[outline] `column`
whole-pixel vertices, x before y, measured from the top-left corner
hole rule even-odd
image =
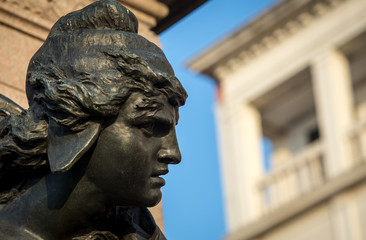
[[[314,61],[312,67],[313,85],[318,121],[320,129],[320,135],[325,147],[325,165],[327,177],[333,177],[351,166],[351,156],[349,151],[347,135],[353,119],[353,104],[351,80],[348,61],[344,55],[338,51],[334,50],[327,50],[318,55]]]
[[[242,104],[241,106],[231,107],[235,104],[225,104],[217,107],[218,129],[221,151],[221,165],[224,194],[224,198],[226,209],[226,215],[229,231],[230,232],[244,225],[260,215],[260,204],[259,197],[256,186],[263,173],[261,143],[262,139],[260,115],[256,109],[248,104]]]
[[[364,226],[362,226],[362,222],[360,218],[360,210],[357,196],[354,192],[350,191],[342,194],[331,200],[329,206],[329,216],[334,238],[334,240],[348,240],[350,239],[355,240],[359,240],[363,239],[362,234],[362,230]]]

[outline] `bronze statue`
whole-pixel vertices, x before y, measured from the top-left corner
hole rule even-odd
[[[134,15],[119,3],[109,0],[103,0],[94,3],[83,9],[64,16],[53,26],[47,39],[31,60],[27,71],[26,88],[30,109],[24,110],[2,95],[0,101],[0,239],[76,239],[165,239],[146,207],[155,206],[161,199],[161,188],[166,183],[161,176],[168,173],[168,164],[178,164],[181,158],[174,128],[178,121],[178,107],[183,105],[187,95],[160,48],[137,34],[137,21]]]

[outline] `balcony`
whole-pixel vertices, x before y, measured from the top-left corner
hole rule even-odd
[[[278,168],[274,170],[263,178],[258,184],[259,193],[261,201],[262,214],[267,213],[274,209],[300,197],[310,192],[325,182],[326,178],[324,164],[323,150],[321,141],[317,141],[309,145],[306,149],[301,152],[290,161]]]
[[[307,195],[311,195],[312,192],[331,182],[333,178],[328,177],[324,155],[324,149],[322,141],[319,140],[308,145],[306,148],[285,164],[275,169],[261,179],[257,185],[261,208],[262,216],[268,214],[300,199]],[[350,174],[357,169],[364,166],[366,162],[366,118],[361,121],[356,122],[351,128],[346,137],[346,142],[350,150],[350,157],[345,169],[339,172],[339,176],[346,174]],[[339,188],[343,185],[337,183]],[[366,177],[361,174],[360,178]]]

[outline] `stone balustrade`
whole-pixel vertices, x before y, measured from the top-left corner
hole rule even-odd
[[[285,164],[278,168],[273,170],[269,174],[262,178],[258,184],[258,188],[262,207],[262,213],[264,214],[297,198],[311,191],[324,183],[326,179],[326,176],[324,166],[323,149],[321,141],[317,141],[310,145],[296,156]]]

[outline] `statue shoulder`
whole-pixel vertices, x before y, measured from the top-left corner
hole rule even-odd
[[[40,238],[31,234],[31,233],[12,225],[7,224],[0,221],[0,239],[17,240],[39,240]]]
[[[152,236],[148,237],[144,236],[139,233],[133,232],[135,233],[129,233],[121,237],[121,238],[114,234],[110,232],[106,231],[95,231],[88,233],[88,234],[76,237],[73,237],[72,240],[98,240],[102,239],[109,240],[137,240],[135,239],[144,240],[167,240],[164,235],[158,227],[157,227],[155,231]]]
[[[98,223],[93,226],[94,231],[89,232],[80,236],[76,236],[71,240],[94,240],[98,239],[115,240],[166,240],[164,235],[156,224],[151,214],[147,208],[143,207],[131,208],[127,208],[115,206],[112,210],[107,218],[100,219]]]

